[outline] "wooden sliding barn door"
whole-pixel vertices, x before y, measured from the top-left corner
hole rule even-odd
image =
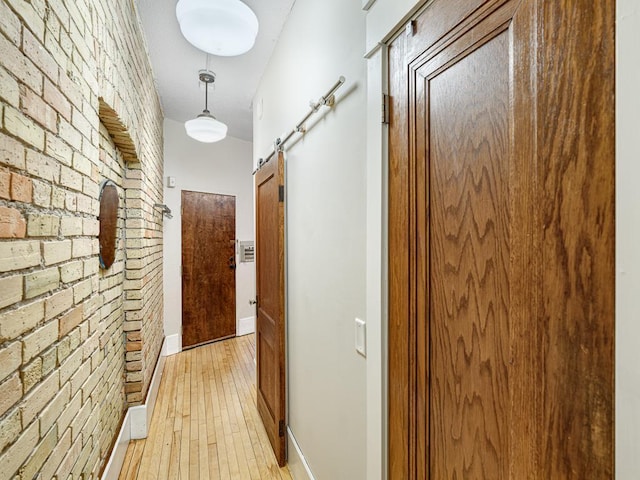
[[[389,471],[391,480],[428,479],[605,479],[613,476],[614,304],[614,2],[585,0],[434,0],[415,21],[412,34],[402,33],[389,47],[391,110],[389,207],[390,276],[389,381]]]
[[[284,155],[280,153],[260,169],[255,176],[256,248],[256,283],[257,305],[256,341],[257,351],[257,407],[279,464],[282,467],[286,462],[285,415],[286,410],[285,379],[285,333],[284,248]]]

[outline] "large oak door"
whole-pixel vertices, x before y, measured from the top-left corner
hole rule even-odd
[[[401,34],[389,49],[391,108],[389,208],[390,273],[389,378],[389,471],[391,479],[605,479],[613,475],[614,273],[614,2],[583,0],[436,0],[415,20],[413,35]]]
[[[235,224],[235,196],[186,191],[182,191],[182,342],[183,348],[195,346],[212,341],[235,336],[236,329]]]
[[[257,311],[256,337],[257,353],[257,407],[280,467],[286,463],[285,421],[286,398],[285,393],[285,330],[284,277],[284,155],[280,153],[255,174],[256,249],[256,277]]]

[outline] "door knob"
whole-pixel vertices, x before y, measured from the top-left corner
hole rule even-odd
[[[235,269],[236,267],[235,260],[234,256],[230,256],[228,265],[230,269]]]

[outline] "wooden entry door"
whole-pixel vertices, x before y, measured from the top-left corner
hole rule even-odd
[[[412,35],[403,34],[391,43],[389,52],[391,103],[389,211],[390,273],[389,368],[389,471],[391,480],[424,479],[605,479],[613,476],[614,332],[614,2],[578,0],[434,0],[416,20]]]
[[[182,348],[195,346],[212,341],[235,336],[236,332],[235,219],[235,196],[186,191],[182,192]]]
[[[286,406],[285,383],[285,327],[284,254],[284,159],[281,153],[259,169],[255,176],[256,248],[256,282],[257,304],[256,340],[257,350],[257,407],[280,467],[286,463],[285,421]]]

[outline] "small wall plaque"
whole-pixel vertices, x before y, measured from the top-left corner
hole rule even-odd
[[[116,186],[110,179],[102,183],[99,200],[100,200],[99,227],[99,260],[101,269],[109,269],[115,260],[116,248],[117,222],[118,218],[119,198]]]

